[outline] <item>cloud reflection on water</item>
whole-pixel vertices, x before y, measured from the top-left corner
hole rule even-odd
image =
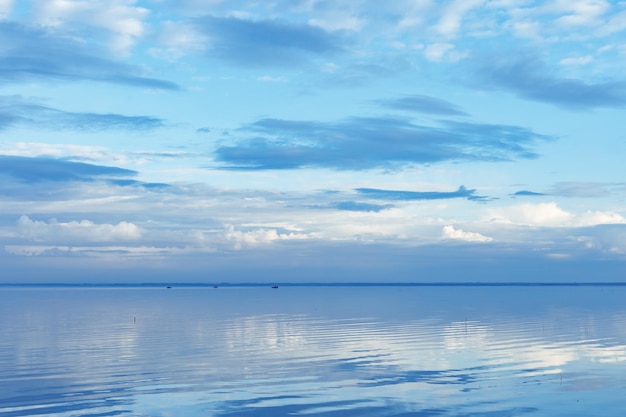
[[[604,415],[620,415],[609,406],[624,404],[626,348],[626,308],[621,305],[624,288],[465,288],[384,287],[298,288],[282,287],[278,292],[265,288],[175,289],[4,289],[0,296],[0,373],[0,415],[143,415],[284,416],[288,415],[343,416],[494,416],[542,413],[561,416],[575,402],[590,414],[593,404],[609,404]]]

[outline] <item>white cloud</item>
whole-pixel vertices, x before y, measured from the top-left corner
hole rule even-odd
[[[174,60],[181,58],[189,52],[202,52],[207,46],[208,38],[195,29],[193,25],[183,22],[166,22],[162,24],[158,38],[159,48],[150,48],[149,52],[154,56],[160,57],[165,59]]]
[[[611,212],[591,211],[587,211],[582,214],[576,217],[576,226],[591,226],[603,224],[626,224],[626,219],[621,215],[617,213]]]
[[[78,145],[74,144],[63,144],[32,142],[18,142],[16,143],[0,143],[0,155],[31,157],[40,157],[63,158],[74,161],[83,161],[105,163],[121,165],[134,164],[141,165],[156,159],[169,158],[175,158],[185,156],[194,157],[185,151],[174,150],[176,151],[169,150],[165,151],[153,150],[130,152],[112,152],[109,148],[101,146]]]
[[[573,256],[572,255],[567,253],[550,253],[546,254],[546,258],[560,260],[569,259]]]
[[[427,19],[431,11],[434,7],[434,4],[432,0],[415,1],[415,0],[402,4],[398,1],[392,3],[398,5],[402,8],[401,11],[402,19],[397,23],[397,27],[402,29],[407,28],[412,28],[423,25]]]
[[[45,255],[68,254],[72,254],[99,253],[126,252],[144,255],[164,252],[159,248],[134,247],[120,246],[80,246],[82,247],[59,245],[6,245],[4,248],[7,253],[24,256],[38,256]]]
[[[565,14],[556,20],[556,23],[567,26],[579,26],[597,24],[602,21],[602,17],[606,12],[610,10],[611,6],[606,0],[557,0],[546,8],[552,9],[556,12]]]
[[[436,44],[431,44],[426,47],[424,53],[427,59],[431,61],[439,61],[443,60],[444,55],[449,51],[455,47],[449,43],[434,43]]]
[[[7,18],[11,11],[12,11],[13,5],[13,0],[0,0],[0,20]]]
[[[149,13],[148,9],[135,6],[136,0],[93,0],[89,1],[79,0],[36,0],[33,7],[34,19],[41,24],[54,27],[68,27],[73,30],[78,27],[87,26],[91,28],[99,28],[111,33],[111,48],[121,54],[126,54],[138,39],[144,35],[145,29],[143,21]]]
[[[491,237],[485,236],[479,233],[475,232],[467,232],[461,229],[456,229],[451,225],[445,225],[442,230],[443,237],[446,239],[461,240],[471,242],[489,242],[493,240]]]
[[[507,7],[506,11],[511,19],[504,25],[511,28],[516,36],[538,40],[554,40],[563,37],[568,38],[575,37],[579,38],[592,36],[598,33],[607,34],[619,30],[621,25],[616,14],[607,15],[611,10],[612,4],[604,0],[553,0],[548,2],[526,2],[527,4],[520,4],[515,7]],[[616,29],[608,29],[612,26]],[[531,7],[532,3],[537,5]]]
[[[434,43],[427,46],[424,50],[424,55],[429,61],[438,62],[446,61],[449,62],[453,62],[458,61],[467,57],[469,54],[455,50],[455,46],[450,43]]]
[[[566,211],[562,209],[554,202],[547,203],[529,204],[524,204],[489,210],[489,221],[499,223],[528,226],[559,227],[578,227],[593,226],[603,224],[626,224],[626,218],[619,214],[614,212],[588,211],[578,215]]]
[[[55,144],[35,142],[18,142],[14,143],[0,144],[0,154],[30,157],[61,157],[74,156],[97,160],[108,158],[109,152],[106,147],[96,146],[79,145],[69,144]]]
[[[540,33],[543,26],[539,22],[528,20],[522,20],[520,21],[514,21],[511,25],[513,31],[516,36],[523,38],[536,39],[536,40],[542,38]]]
[[[143,258],[161,258],[168,255],[180,254],[184,252],[184,249],[169,247],[126,246],[77,246],[55,245],[5,245],[4,250],[9,254],[21,256],[50,256],[104,258],[115,258],[115,262],[118,263],[124,259]]]
[[[17,222],[17,228],[21,237],[34,241],[41,242],[65,242],[69,241],[86,242],[102,242],[135,240],[141,237],[141,231],[139,227],[132,223],[123,221],[116,224],[97,224],[87,220],[65,222],[59,222],[55,219],[52,219],[47,222],[31,220],[28,216],[22,215]]]
[[[584,56],[572,57],[562,59],[558,62],[562,65],[583,65],[591,63],[593,61],[593,57],[589,55]]]
[[[571,223],[573,215],[559,208],[555,202],[550,203],[528,204],[517,205],[501,209],[491,210],[492,216],[491,220],[500,223],[535,226],[565,226]]]
[[[621,31],[626,29],[626,11],[623,11],[612,16],[609,20],[605,22],[600,29],[600,33],[606,35]]]
[[[282,240],[300,240],[309,239],[310,235],[295,232],[279,233],[276,229],[262,228],[246,231],[236,230],[233,225],[226,225],[225,236],[227,240],[233,242],[236,249],[240,249],[243,247],[252,247],[270,243]]]
[[[462,21],[468,12],[475,8],[479,7],[486,2],[483,0],[454,0],[444,9],[443,14],[437,25],[435,26],[435,30],[442,35],[449,37],[453,37],[456,36],[460,29]]]
[[[283,83],[289,81],[284,77],[278,76],[278,77],[266,75],[257,77],[258,82],[259,81],[266,82],[279,83]]]
[[[359,31],[362,27],[364,23],[364,20],[349,14],[341,14],[337,14],[329,15],[319,19],[310,19],[309,22],[312,26],[316,26],[328,31],[346,30],[355,31]]]

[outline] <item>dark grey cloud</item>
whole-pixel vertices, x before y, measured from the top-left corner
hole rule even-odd
[[[425,200],[434,200],[460,198],[464,198],[470,200],[483,200],[488,197],[482,196],[478,196],[475,189],[468,189],[464,186],[460,186],[457,190],[449,192],[431,191],[414,191],[392,190],[369,188],[357,188],[355,191],[364,196],[376,199],[398,201]]]
[[[381,105],[392,109],[436,115],[449,116],[467,116],[468,114],[452,103],[438,98],[424,95],[411,95],[394,99],[385,100],[381,100],[377,102]]]
[[[622,81],[614,82],[606,82],[591,84],[579,79],[569,78],[563,78],[552,74],[549,68],[542,62],[533,58],[523,58],[504,62],[497,62],[489,67],[483,66],[480,72],[480,88],[491,87],[509,90],[524,98],[547,103],[574,110],[584,110],[602,107],[624,107],[626,103],[626,82]]]
[[[62,37],[53,32],[39,28],[28,27],[14,22],[0,21],[0,39],[5,40],[0,47],[0,84],[23,82],[39,79],[46,80],[73,81],[85,80],[112,83],[138,87],[166,90],[179,90],[178,85],[174,82],[143,76],[140,68],[100,57],[89,50],[85,45],[67,37]]]
[[[279,66],[299,64],[305,61],[308,55],[324,55],[340,51],[341,39],[327,32],[320,28],[304,24],[295,24],[271,20],[256,21],[240,19],[232,17],[226,18],[208,16],[194,20],[198,29],[210,37],[210,43],[209,50],[211,55],[238,65],[249,66]]]
[[[7,155],[0,155],[0,177],[7,177],[27,183],[33,183],[47,181],[56,182],[79,181],[92,181],[96,179],[108,179],[118,177],[128,177],[136,175],[136,171],[116,167],[104,166],[66,160],[43,157],[27,157]]]
[[[77,130],[98,131],[112,129],[141,130],[158,128],[165,124],[162,119],[146,116],[129,116],[111,113],[107,114],[72,112],[65,111],[46,106],[20,96],[0,96],[0,130],[16,125],[27,125],[32,127]]]
[[[291,169],[305,167],[316,167],[346,170],[360,170],[378,168],[390,169],[413,164],[423,164],[447,161],[505,161],[538,157],[532,148],[537,142],[554,139],[524,128],[515,126],[441,121],[438,126],[427,126],[415,124],[405,119],[393,118],[352,118],[336,122],[293,121],[278,119],[262,119],[241,129],[240,133],[249,136],[233,144],[217,147],[215,154],[217,160],[226,163],[229,169]]]

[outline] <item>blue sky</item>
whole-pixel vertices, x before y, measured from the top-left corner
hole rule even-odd
[[[452,281],[618,281],[626,278],[626,134],[622,126],[626,101],[626,2],[594,0],[393,0],[280,0],[261,2],[231,0],[0,0],[0,259],[4,267],[1,282],[114,282]]]

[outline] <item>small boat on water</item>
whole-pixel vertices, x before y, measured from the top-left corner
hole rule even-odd
[[[277,289],[278,287],[278,285],[274,285],[270,288]]]

